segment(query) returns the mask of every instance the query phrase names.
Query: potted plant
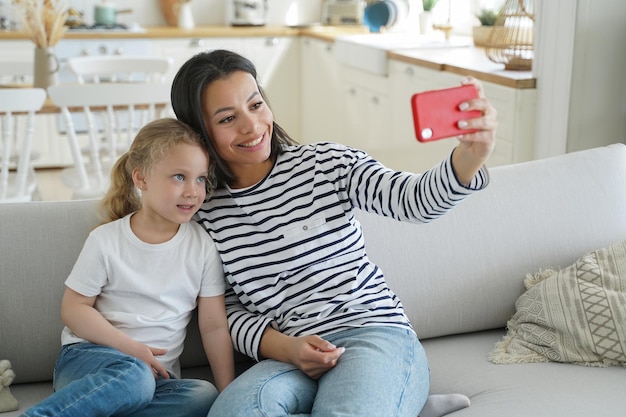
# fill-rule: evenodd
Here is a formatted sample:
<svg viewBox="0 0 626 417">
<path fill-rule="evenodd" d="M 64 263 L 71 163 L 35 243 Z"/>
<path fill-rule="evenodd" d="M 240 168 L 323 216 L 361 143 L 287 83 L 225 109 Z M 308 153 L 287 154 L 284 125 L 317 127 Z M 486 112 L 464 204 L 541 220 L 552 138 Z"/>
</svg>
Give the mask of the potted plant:
<svg viewBox="0 0 626 417">
<path fill-rule="evenodd" d="M 491 9 L 482 9 L 476 16 L 480 22 L 480 26 L 473 26 L 473 40 L 475 46 L 486 46 L 487 42 L 499 15 L 499 11 Z"/>
<path fill-rule="evenodd" d="M 432 30 L 432 10 L 437 4 L 438 0 L 422 0 L 423 8 L 423 12 L 420 13 L 419 18 L 419 25 L 421 34 L 429 34 Z"/>
<path fill-rule="evenodd" d="M 434 8 L 438 1 L 439 0 L 423 0 L 423 10 L 426 12 L 430 12 Z"/>
</svg>

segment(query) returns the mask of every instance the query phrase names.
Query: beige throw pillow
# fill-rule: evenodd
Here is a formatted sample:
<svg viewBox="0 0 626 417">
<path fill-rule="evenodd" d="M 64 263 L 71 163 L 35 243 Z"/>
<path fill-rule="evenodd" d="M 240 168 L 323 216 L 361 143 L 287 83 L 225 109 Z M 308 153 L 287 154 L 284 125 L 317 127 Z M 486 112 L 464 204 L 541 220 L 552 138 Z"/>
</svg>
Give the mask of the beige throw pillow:
<svg viewBox="0 0 626 417">
<path fill-rule="evenodd" d="M 524 282 L 527 291 L 516 300 L 516 312 L 507 325 L 508 331 L 503 340 L 497 343 L 489 358 L 492 362 L 500 364 L 542 362 L 550 361 L 574 363 L 592 366 L 626 366 L 626 241 L 586 254 L 572 265 L 560 271 L 547 270 L 534 275 L 528 275 Z"/>
</svg>

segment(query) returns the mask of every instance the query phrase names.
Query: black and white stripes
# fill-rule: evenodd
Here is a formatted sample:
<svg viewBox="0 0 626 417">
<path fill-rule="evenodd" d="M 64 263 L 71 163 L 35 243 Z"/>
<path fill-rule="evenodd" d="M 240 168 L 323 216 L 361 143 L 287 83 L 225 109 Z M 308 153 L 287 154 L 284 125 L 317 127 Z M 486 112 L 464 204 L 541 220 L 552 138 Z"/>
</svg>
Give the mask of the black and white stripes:
<svg viewBox="0 0 626 417">
<path fill-rule="evenodd" d="M 373 325 L 410 326 L 399 299 L 386 285 L 382 271 L 367 258 L 361 229 L 353 214 L 353 209 L 357 208 L 404 221 L 427 222 L 442 215 L 474 190 L 483 188 L 488 180 L 486 169 L 481 170 L 468 189 L 459 184 L 454 175 L 449 158 L 423 175 L 398 172 L 387 169 L 363 152 L 332 143 L 289 147 L 280 155 L 268 177 L 252 187 L 242 190 L 218 190 L 198 213 L 199 221 L 215 241 L 224 265 L 225 275 L 230 287 L 226 292 L 228 315 L 234 344 L 239 351 L 256 358 L 263 330 L 270 324 L 287 335 L 326 334 L 352 327 Z"/>
</svg>

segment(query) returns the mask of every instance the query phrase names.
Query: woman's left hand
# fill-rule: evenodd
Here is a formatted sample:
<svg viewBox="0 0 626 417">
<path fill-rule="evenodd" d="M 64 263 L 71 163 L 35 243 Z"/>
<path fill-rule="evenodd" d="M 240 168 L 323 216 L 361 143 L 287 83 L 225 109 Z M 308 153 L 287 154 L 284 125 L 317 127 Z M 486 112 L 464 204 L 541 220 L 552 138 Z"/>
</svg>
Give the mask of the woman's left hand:
<svg viewBox="0 0 626 417">
<path fill-rule="evenodd" d="M 456 147 L 452 156 L 452 164 L 459 181 L 466 185 L 470 183 L 472 179 L 491 154 L 495 146 L 497 122 L 497 111 L 485 97 L 482 85 L 478 80 L 472 77 L 468 77 L 463 80 L 462 84 L 474 84 L 478 90 L 479 98 L 469 100 L 461 104 L 460 109 L 464 111 L 477 110 L 481 112 L 481 117 L 464 120 L 459 123 L 459 128 L 464 129 L 479 129 L 479 131 L 462 135 L 458 138 L 461 143 Z"/>
</svg>

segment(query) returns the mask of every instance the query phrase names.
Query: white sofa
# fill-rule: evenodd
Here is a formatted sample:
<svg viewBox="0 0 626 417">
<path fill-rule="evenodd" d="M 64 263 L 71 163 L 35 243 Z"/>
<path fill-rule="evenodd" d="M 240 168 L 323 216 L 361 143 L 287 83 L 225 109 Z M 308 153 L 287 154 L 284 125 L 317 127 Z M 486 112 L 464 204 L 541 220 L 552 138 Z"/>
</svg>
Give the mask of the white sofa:
<svg viewBox="0 0 626 417">
<path fill-rule="evenodd" d="M 385 271 L 389 284 L 400 296 L 427 351 L 431 365 L 432 393 L 457 392 L 470 396 L 472 406 L 451 414 L 455 417 L 576 417 L 611 417 L 626 415 L 626 369 L 622 367 L 601 368 L 551 362 L 513 365 L 495 365 L 488 360 L 489 353 L 506 332 L 505 325 L 515 311 L 515 301 L 525 290 L 523 280 L 527 274 L 548 268 L 565 268 L 586 252 L 626 239 L 626 146 L 618 144 L 546 159 L 491 169 L 491 184 L 444 217 L 427 225 L 404 224 L 371 215 L 359 216 L 364 228 L 369 254 Z M 0 240 L 0 359 L 10 359 L 17 377 L 10 388 L 24 410 L 50 393 L 53 367 L 60 343 L 59 305 L 64 281 L 89 231 L 96 222 L 94 201 L 69 201 L 0 205 L 2 228 Z M 185 376 L 210 377 L 193 322 L 183 358 Z M 19 416 L 19 411 L 4 415 Z"/>
</svg>

